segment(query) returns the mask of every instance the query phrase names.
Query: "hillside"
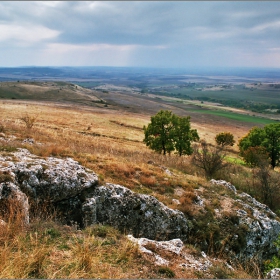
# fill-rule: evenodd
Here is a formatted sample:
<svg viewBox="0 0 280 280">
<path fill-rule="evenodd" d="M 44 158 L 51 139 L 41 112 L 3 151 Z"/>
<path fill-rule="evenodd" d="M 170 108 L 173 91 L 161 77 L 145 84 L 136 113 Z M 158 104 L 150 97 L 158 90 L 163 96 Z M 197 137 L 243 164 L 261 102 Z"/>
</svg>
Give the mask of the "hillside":
<svg viewBox="0 0 280 280">
<path fill-rule="evenodd" d="M 202 171 L 191 164 L 191 157 L 166 156 L 155 154 L 143 144 L 143 126 L 148 124 L 152 115 L 161 109 L 167 109 L 181 115 L 191 115 L 191 126 L 197 129 L 201 138 L 213 143 L 216 133 L 224 131 L 233 131 L 236 140 L 245 135 L 254 124 L 208 114 L 201 111 L 195 113 L 193 105 L 183 105 L 147 96 L 122 92 L 105 92 L 83 88 L 73 84 L 53 82 L 5 82 L 0 85 L 0 130 L 1 157 L 15 158 L 14 152 L 19 148 L 25 148 L 31 153 L 43 159 L 53 157 L 61 159 L 72 158 L 84 167 L 94 171 L 99 177 L 99 187 L 107 183 L 122 185 L 135 193 L 151 195 L 170 208 L 182 211 L 190 223 L 190 231 L 182 253 L 175 258 L 173 253 L 162 253 L 161 257 L 171 259 L 168 265 L 156 265 L 154 260 L 146 257 L 127 239 L 125 233 L 107 226 L 96 226 L 80 229 L 77 225 L 67 226 L 61 224 L 54 211 L 34 207 L 29 226 L 22 226 L 19 220 L 7 231 L 1 229 L 1 261 L 0 278 L 167 278 L 252 278 L 263 277 L 261 264 L 257 260 L 251 261 L 233 260 L 225 249 L 227 243 L 240 253 L 245 247 L 246 234 L 251 230 L 240 222 L 236 212 L 248 204 L 253 210 L 247 218 L 256 219 L 254 209 L 261 211 L 248 197 L 242 196 L 242 192 L 247 192 L 259 199 L 256 187 L 256 179 L 251 169 L 240 164 L 237 146 L 228 149 L 227 161 L 232 162 L 216 177 L 232 183 L 237 189 L 238 196 L 223 186 L 219 186 L 205 179 Z M 213 265 L 200 270 L 177 266 L 175 260 L 179 260 L 184 254 L 188 256 L 190 263 L 205 264 L 204 253 Z M 27 116 L 34 117 L 34 126 L 29 130 L 22 118 Z M 269 212 L 264 212 L 273 222 L 277 223 L 279 219 Z M 159 253 L 158 245 L 149 244 L 151 251 Z M 240 238 L 234 244 L 230 241 L 233 233 Z M 9 250 L 4 248 L 7 242 L 11 245 Z M 203 206 L 199 205 L 199 197 L 203 202 Z M 2 174 L 2 183 L 7 178 Z M 279 213 L 277 206 L 273 211 Z M 29 256 L 28 249 L 33 247 Z M 249 250 L 242 254 L 251 254 Z M 254 241 L 255 236 L 249 236 Z"/>
</svg>

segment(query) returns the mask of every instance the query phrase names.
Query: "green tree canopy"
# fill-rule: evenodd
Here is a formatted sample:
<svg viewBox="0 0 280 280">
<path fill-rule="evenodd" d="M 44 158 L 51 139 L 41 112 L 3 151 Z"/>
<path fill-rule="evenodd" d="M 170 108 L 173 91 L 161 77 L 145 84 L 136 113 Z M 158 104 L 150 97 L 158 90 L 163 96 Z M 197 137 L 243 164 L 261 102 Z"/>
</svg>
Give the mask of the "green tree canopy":
<svg viewBox="0 0 280 280">
<path fill-rule="evenodd" d="M 167 152 L 169 153 L 174 150 L 174 146 L 172 140 L 172 131 L 173 127 L 172 118 L 174 118 L 174 116 L 171 111 L 166 111 L 160 110 L 156 115 L 151 117 L 151 123 L 147 125 L 149 126 L 144 126 L 144 131 L 145 137 L 143 141 L 148 146 L 153 150 L 159 153 L 163 152 L 164 156 Z"/>
<path fill-rule="evenodd" d="M 196 129 L 191 129 L 190 122 L 190 118 L 189 116 L 187 117 L 177 117 L 173 119 L 174 124 L 173 139 L 175 148 L 177 152 L 180 156 L 184 155 L 188 155 L 192 154 L 193 150 L 191 146 L 191 142 L 200 140 Z"/>
<path fill-rule="evenodd" d="M 239 141 L 239 147 L 241 155 L 244 156 L 246 150 L 247 150 L 251 147 L 264 147 L 270 160 L 270 165 L 274 168 L 279 165 L 280 157 L 280 124 L 275 123 L 264 126 L 264 128 L 258 128 L 256 127 L 251 129 L 248 134 Z"/>
<path fill-rule="evenodd" d="M 215 138 L 215 140 L 217 144 L 218 145 L 223 147 L 226 146 L 233 146 L 235 142 L 233 134 L 229 132 L 222 132 L 218 134 L 217 134 Z"/>
<path fill-rule="evenodd" d="M 198 141 L 199 137 L 196 130 L 191 129 L 190 122 L 190 117 L 180 117 L 174 114 L 170 111 L 160 110 L 156 115 L 151 117 L 151 123 L 149 123 L 147 127 L 144 125 L 144 143 L 153 150 L 159 153 L 164 153 L 162 154 L 170 153 L 175 150 L 177 151 L 180 156 L 185 154 L 189 155 L 192 153 L 191 142 L 194 141 Z"/>
</svg>

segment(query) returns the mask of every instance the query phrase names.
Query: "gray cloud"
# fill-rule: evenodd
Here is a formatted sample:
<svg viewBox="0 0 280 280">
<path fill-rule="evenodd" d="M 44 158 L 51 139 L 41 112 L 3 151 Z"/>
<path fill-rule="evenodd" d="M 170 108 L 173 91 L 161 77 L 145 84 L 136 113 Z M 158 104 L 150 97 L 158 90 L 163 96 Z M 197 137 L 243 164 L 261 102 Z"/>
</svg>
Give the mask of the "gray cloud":
<svg viewBox="0 0 280 280">
<path fill-rule="evenodd" d="M 59 63 L 65 65 L 99 64 L 110 65 L 161 66 L 205 65 L 238 66 L 277 66 L 280 62 L 280 35 L 280 2 L 254 1 L 181 1 L 123 1 L 119 2 L 85 1 L 13 2 L 0 2 L 0 48 L 3 56 L 0 62 L 3 66 L 9 66 L 7 56 L 11 57 L 11 63 L 17 64 L 16 59 L 21 63 L 33 63 L 55 65 Z M 33 58 L 19 58 L 15 53 L 34 53 Z M 13 57 L 10 50 L 14 50 Z"/>
</svg>

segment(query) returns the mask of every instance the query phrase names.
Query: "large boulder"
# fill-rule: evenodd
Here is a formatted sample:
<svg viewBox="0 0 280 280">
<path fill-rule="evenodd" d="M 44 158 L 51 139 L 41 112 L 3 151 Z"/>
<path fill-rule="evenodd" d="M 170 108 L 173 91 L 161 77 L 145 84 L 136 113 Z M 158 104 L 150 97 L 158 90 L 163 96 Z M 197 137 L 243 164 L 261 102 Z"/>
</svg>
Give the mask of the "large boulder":
<svg viewBox="0 0 280 280">
<path fill-rule="evenodd" d="M 98 177 L 94 172 L 87 170 L 71 158 L 62 159 L 50 157 L 43 159 L 29 153 L 29 151 L 25 149 L 19 149 L 18 152 L 13 153 L 13 157 L 0 158 L 0 172 L 8 172 L 15 183 L 28 197 L 34 200 L 55 202 L 70 198 L 75 196 L 82 192 L 85 189 L 98 185 Z"/>
<path fill-rule="evenodd" d="M 3 191 L 9 187 L 11 193 L 17 192 L 17 197 L 28 198 L 31 203 L 35 201 L 36 205 L 47 202 L 57 208 L 65 222 L 70 223 L 76 223 L 81 226 L 85 226 L 98 223 L 110 224 L 124 232 L 130 233 L 138 237 L 145 237 L 153 239 L 164 240 L 176 238 L 180 238 L 186 241 L 188 230 L 188 224 L 184 215 L 179 211 L 168 208 L 152 196 L 137 194 L 122 186 L 110 184 L 103 186 L 98 186 L 98 180 L 97 176 L 94 172 L 87 170 L 71 158 L 63 159 L 49 157 L 44 159 L 31 154 L 27 149 L 21 149 L 5 157 L 0 157 L 0 172 L 8 174 L 5 178 L 10 178 L 3 186 Z"/>
<path fill-rule="evenodd" d="M 265 259 L 270 258 L 273 254 L 277 253 L 277 249 L 274 243 L 277 240 L 280 233 L 280 222 L 276 218 L 276 214 L 270 210 L 268 206 L 263 204 L 259 202 L 249 195 L 245 193 L 241 193 L 237 202 L 243 207 L 236 211 L 239 218 L 239 223 L 247 226 L 246 242 L 246 246 L 242 249 L 239 257 L 249 259 L 256 256 L 260 259 Z"/>
<path fill-rule="evenodd" d="M 92 217 L 92 223 L 105 223 L 132 234 L 136 237 L 144 237 L 156 240 L 167 240 L 175 238 L 179 238 L 183 240 L 187 240 L 188 228 L 188 222 L 183 213 L 177 210 L 170 209 L 160 202 L 153 196 L 135 193 L 123 186 L 111 184 L 105 184 L 107 185 L 95 188 L 90 199 L 85 202 L 84 209 L 88 210 L 86 217 Z M 92 212 L 88 211 L 92 209 Z"/>
<path fill-rule="evenodd" d="M 277 249 L 274 243 L 277 240 L 280 233 L 280 222 L 275 213 L 266 205 L 261 203 L 246 193 L 237 193 L 236 188 L 228 182 L 222 181 L 211 180 L 212 184 L 223 186 L 231 191 L 233 195 L 225 197 L 221 204 L 223 209 L 218 210 L 218 219 L 222 219 L 226 212 L 231 211 L 231 215 L 236 217 L 234 226 L 240 230 L 229 232 L 227 240 L 228 244 L 224 246 L 229 252 L 234 250 L 233 257 L 235 256 L 240 260 L 248 260 L 252 259 L 259 260 L 261 262 L 272 257 L 277 251 Z M 230 247 L 234 244 L 234 248 Z M 236 246 L 237 243 L 240 246 Z"/>
</svg>

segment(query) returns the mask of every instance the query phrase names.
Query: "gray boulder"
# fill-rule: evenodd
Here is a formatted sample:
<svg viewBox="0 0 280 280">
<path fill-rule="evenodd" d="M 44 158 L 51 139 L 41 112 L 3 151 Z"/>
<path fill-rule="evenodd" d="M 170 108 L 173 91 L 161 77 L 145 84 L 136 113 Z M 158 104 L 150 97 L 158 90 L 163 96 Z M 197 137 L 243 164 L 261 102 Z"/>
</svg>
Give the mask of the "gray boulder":
<svg viewBox="0 0 280 280">
<path fill-rule="evenodd" d="M 122 186 L 110 184 L 98 187 L 98 179 L 95 173 L 86 169 L 70 158 L 65 159 L 61 159 L 50 157 L 43 159 L 31 154 L 25 149 L 20 149 L 9 156 L 0 157 L 0 172 L 8 174 L 10 178 L 10 182 L 3 186 L 3 192 L 9 187 L 18 197 L 22 196 L 22 201 L 28 198 L 37 205 L 47 202 L 55 206 L 59 211 L 65 222 L 69 224 L 76 223 L 83 226 L 99 223 L 109 224 L 119 229 L 124 232 L 130 233 L 138 237 L 145 237 L 160 240 L 166 240 L 176 238 L 186 239 L 188 231 L 187 221 L 184 215 L 179 211 L 170 209 L 161 203 L 153 196 L 137 194 Z"/>
<path fill-rule="evenodd" d="M 241 258 L 249 259 L 257 256 L 261 260 L 267 259 L 277 252 L 277 249 L 274 243 L 277 240 L 280 233 L 280 222 L 274 218 L 276 218 L 276 214 L 270 210 L 268 206 L 261 203 L 256 200 L 246 193 L 242 193 L 237 200 L 242 208 L 236 211 L 237 215 L 239 218 L 239 224 L 247 226 L 246 240 L 246 244 L 239 254 Z"/>
<path fill-rule="evenodd" d="M 236 198 L 231 198 L 227 195 L 227 200 L 231 205 L 231 213 L 237 216 L 236 226 L 244 232 L 236 234 L 231 233 L 231 243 L 241 245 L 243 246 L 238 246 L 238 250 L 227 245 L 227 251 L 234 251 L 232 258 L 236 257 L 241 260 L 249 260 L 253 258 L 257 259 L 261 262 L 272 257 L 277 251 L 277 247 L 273 244 L 277 240 L 280 233 L 280 222 L 276 219 L 277 215 L 266 205 L 261 203 L 246 193 L 237 193 L 235 186 L 225 181 L 219 180 L 211 180 L 210 183 L 223 186 L 233 192 Z M 219 211 L 221 216 L 222 212 Z"/>
<path fill-rule="evenodd" d="M 182 212 L 170 209 L 160 202 L 153 196 L 135 193 L 123 186 L 111 184 L 105 184 L 107 185 L 95 188 L 90 199 L 86 201 L 83 205 L 84 216 L 88 218 L 88 223 L 105 223 L 113 226 L 121 230 L 132 234 L 136 237 L 144 237 L 156 240 L 168 240 L 176 238 L 186 240 L 188 232 L 187 220 Z"/>
<path fill-rule="evenodd" d="M 71 158 L 61 159 L 50 157 L 43 159 L 31 154 L 25 149 L 19 149 L 18 152 L 13 153 L 13 159 L 8 157 L 4 158 L 0 158 L 0 171 L 10 173 L 11 177 L 13 177 L 15 184 L 30 198 L 38 201 L 39 200 L 55 202 L 70 198 L 80 194 L 84 189 L 89 188 L 98 184 L 98 179 L 97 175 L 89 170 L 87 170 Z"/>
</svg>

